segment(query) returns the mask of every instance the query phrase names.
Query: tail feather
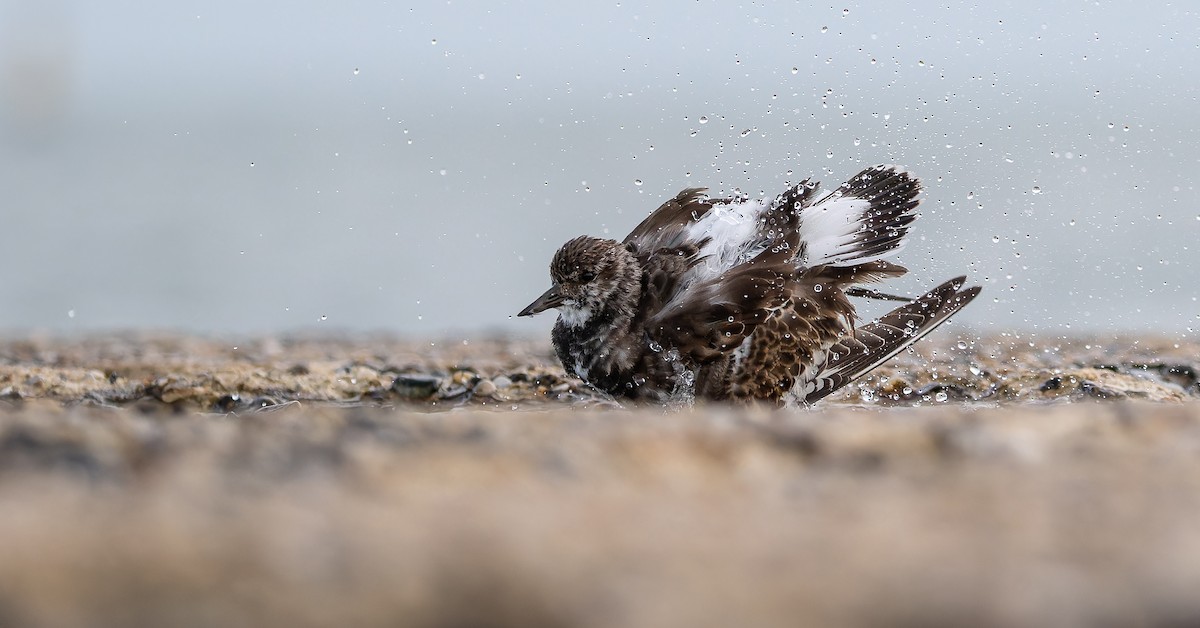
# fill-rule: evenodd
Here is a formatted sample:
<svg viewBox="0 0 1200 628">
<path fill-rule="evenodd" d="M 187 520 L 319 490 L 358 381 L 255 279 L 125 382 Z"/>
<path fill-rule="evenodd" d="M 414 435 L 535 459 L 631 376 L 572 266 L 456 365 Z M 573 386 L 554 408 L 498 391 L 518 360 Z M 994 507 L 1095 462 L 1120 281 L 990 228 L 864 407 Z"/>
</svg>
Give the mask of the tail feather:
<svg viewBox="0 0 1200 628">
<path fill-rule="evenodd" d="M 844 337 L 826 350 L 823 362 L 815 366 L 816 372 L 803 392 L 804 402 L 811 404 L 861 377 L 913 344 L 936 328 L 977 296 L 981 289 L 977 286 L 961 289 L 966 277 L 957 277 L 942 284 L 924 295 L 870 323 L 858 327 L 851 336 Z"/>
</svg>

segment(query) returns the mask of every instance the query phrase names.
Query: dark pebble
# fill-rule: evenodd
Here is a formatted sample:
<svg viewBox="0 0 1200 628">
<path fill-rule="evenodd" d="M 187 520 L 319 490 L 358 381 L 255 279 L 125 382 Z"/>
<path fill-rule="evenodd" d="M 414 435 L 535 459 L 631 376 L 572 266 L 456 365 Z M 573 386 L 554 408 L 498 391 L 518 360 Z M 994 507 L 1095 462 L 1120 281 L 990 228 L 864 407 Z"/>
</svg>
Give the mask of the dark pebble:
<svg viewBox="0 0 1200 628">
<path fill-rule="evenodd" d="M 391 390 L 402 398 L 417 399 L 423 399 L 433 396 L 441 385 L 442 378 L 427 374 L 403 374 L 396 377 L 392 385 Z"/>
<path fill-rule="evenodd" d="M 1039 392 L 1045 392 L 1053 390 L 1059 390 L 1062 386 L 1062 378 L 1059 376 L 1054 376 L 1039 386 Z"/>
<path fill-rule="evenodd" d="M 244 405 L 241 398 L 237 393 L 222 395 L 214 404 L 214 411 L 225 413 L 236 411 Z"/>
<path fill-rule="evenodd" d="M 956 384 L 933 383 L 923 387 L 915 392 L 911 397 L 920 398 L 935 395 L 938 393 L 945 393 L 948 399 L 959 400 L 974 400 L 974 397 L 964 388 Z"/>
<path fill-rule="evenodd" d="M 1082 380 L 1079 385 L 1079 389 L 1084 395 L 1098 399 L 1108 400 L 1115 399 L 1122 399 L 1127 396 L 1121 393 L 1087 380 Z"/>
<path fill-rule="evenodd" d="M 467 394 L 468 390 L 467 386 L 457 386 L 444 390 L 438 396 L 443 399 L 453 399 Z"/>
</svg>

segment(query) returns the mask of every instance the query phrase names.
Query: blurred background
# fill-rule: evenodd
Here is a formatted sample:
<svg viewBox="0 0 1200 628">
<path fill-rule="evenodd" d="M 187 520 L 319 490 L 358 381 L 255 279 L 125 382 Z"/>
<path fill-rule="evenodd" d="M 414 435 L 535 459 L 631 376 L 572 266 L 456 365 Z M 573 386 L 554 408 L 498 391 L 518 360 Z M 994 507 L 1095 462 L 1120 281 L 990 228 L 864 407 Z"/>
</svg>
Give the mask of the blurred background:
<svg viewBox="0 0 1200 628">
<path fill-rule="evenodd" d="M 689 185 L 767 196 L 810 174 L 832 187 L 871 163 L 903 163 L 925 180 L 926 194 L 914 240 L 898 259 L 913 272 L 887 290 L 916 292 L 963 272 L 986 291 L 956 319 L 962 326 L 1064 333 L 1101 330 L 1159 331 L 1193 337 L 1200 329 L 1195 257 L 1200 250 L 1200 213 L 1195 174 L 1200 163 L 1200 11 L 1194 3 L 991 2 L 964 9 L 933 2 L 840 4 L 683 2 L 627 3 L 487 2 L 111 2 L 0 0 L 0 329 L 5 333 L 147 328 L 220 333 L 254 333 L 305 329 L 380 330 L 409 335 L 546 333 L 554 316 L 511 317 L 547 287 L 549 257 L 564 240 L 584 233 L 619 238 L 662 201 Z"/>
</svg>

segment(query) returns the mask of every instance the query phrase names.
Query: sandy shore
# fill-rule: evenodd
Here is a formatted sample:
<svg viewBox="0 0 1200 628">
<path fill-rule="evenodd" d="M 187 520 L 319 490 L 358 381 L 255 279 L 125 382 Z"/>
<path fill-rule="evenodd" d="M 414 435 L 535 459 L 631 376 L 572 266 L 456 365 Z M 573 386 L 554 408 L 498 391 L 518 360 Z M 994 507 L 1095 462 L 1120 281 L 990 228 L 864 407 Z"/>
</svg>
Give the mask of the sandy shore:
<svg viewBox="0 0 1200 628">
<path fill-rule="evenodd" d="M 368 626 L 1093 625 L 1189 625 L 1200 620 L 1200 399 L 1198 346 L 1169 339 L 960 338 L 946 333 L 826 404 L 807 410 L 610 408 L 560 372 L 544 342 L 504 340 L 408 341 L 384 338 L 282 338 L 235 342 L 172 336 L 127 335 L 71 341 L 24 339 L 0 345 L 0 625 Z"/>
</svg>

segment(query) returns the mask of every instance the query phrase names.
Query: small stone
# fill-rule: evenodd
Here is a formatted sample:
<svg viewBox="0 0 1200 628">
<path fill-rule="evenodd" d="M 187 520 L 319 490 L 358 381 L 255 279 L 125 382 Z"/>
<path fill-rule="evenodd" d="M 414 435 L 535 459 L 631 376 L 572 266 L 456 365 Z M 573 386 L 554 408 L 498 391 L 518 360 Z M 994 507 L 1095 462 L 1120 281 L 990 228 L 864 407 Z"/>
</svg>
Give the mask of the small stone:
<svg viewBox="0 0 1200 628">
<path fill-rule="evenodd" d="M 213 407 L 214 411 L 227 413 L 237 410 L 242 404 L 242 400 L 239 394 L 235 393 L 228 393 L 218 398 Z"/>
<path fill-rule="evenodd" d="M 476 373 L 468 370 L 460 370 L 453 372 L 451 377 L 451 381 L 453 384 L 470 386 L 473 382 L 477 380 L 478 376 Z"/>
<path fill-rule="evenodd" d="M 465 386 L 455 386 L 440 391 L 438 396 L 442 399 L 452 399 L 465 395 L 470 390 Z"/>
<path fill-rule="evenodd" d="M 560 393 L 566 392 L 570 390 L 570 384 L 565 382 L 556 385 L 551 388 L 551 392 Z"/>
<path fill-rule="evenodd" d="M 159 398 L 163 403 L 172 404 L 189 399 L 193 399 L 203 395 L 205 391 L 200 387 L 176 386 L 172 385 L 164 389 L 160 394 Z"/>
<path fill-rule="evenodd" d="M 441 378 L 428 374 L 418 373 L 414 374 L 402 374 L 396 377 L 391 388 L 398 396 L 405 398 L 422 399 L 430 397 L 436 393 L 441 384 Z"/>
<path fill-rule="evenodd" d="M 493 379 L 492 382 L 498 389 L 504 389 L 509 387 L 514 383 L 511 379 L 505 376 L 501 375 Z"/>
<path fill-rule="evenodd" d="M 486 379 L 482 379 L 473 387 L 473 393 L 478 396 L 491 396 L 496 392 L 498 387 L 493 381 Z"/>
</svg>

